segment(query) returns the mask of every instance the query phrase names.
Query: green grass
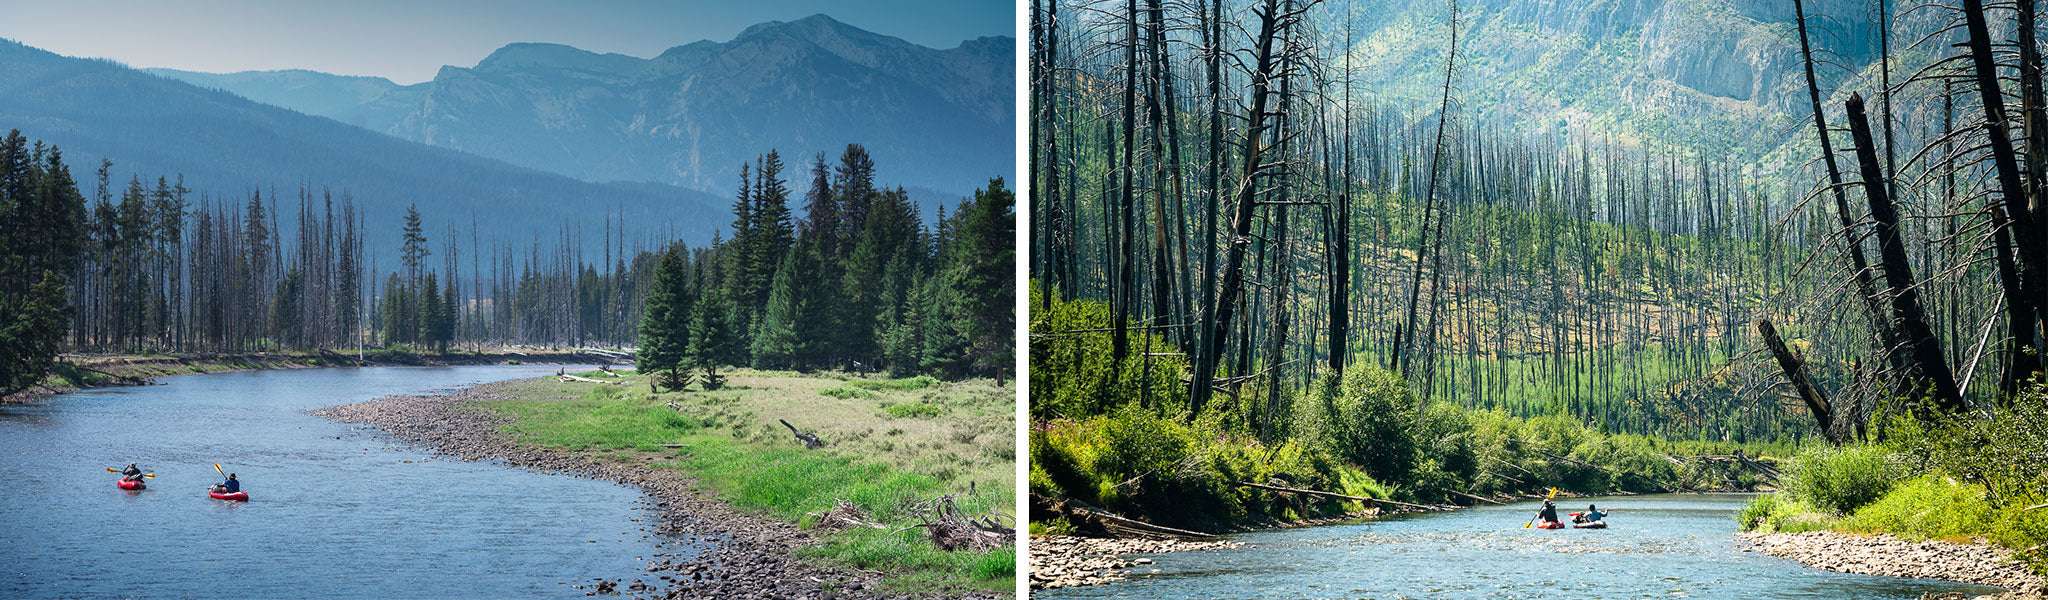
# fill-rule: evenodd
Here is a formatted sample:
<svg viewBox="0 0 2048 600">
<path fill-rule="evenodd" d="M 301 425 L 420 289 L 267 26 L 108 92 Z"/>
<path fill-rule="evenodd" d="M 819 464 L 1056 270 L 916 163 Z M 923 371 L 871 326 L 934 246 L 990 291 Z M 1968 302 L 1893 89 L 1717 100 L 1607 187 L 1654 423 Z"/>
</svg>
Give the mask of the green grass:
<svg viewBox="0 0 2048 600">
<path fill-rule="evenodd" d="M 890 404 L 883 409 L 891 418 L 925 418 L 936 417 L 945 413 L 943 408 L 927 402 L 915 402 L 911 403 Z"/>
<path fill-rule="evenodd" d="M 869 390 L 914 390 L 923 389 L 938 384 L 938 380 L 929 376 L 918 376 L 910 378 L 887 380 L 849 380 L 847 384 L 856 387 Z"/>
<path fill-rule="evenodd" d="M 1911 539 L 1935 539 L 1964 542 L 1977 538 L 1992 537 L 2000 516 L 1986 501 L 1982 488 L 1961 485 L 1949 478 L 1927 475 L 1900 484 L 1889 493 L 1836 524 L 1836 530 L 1867 533 L 1890 533 Z"/>
<path fill-rule="evenodd" d="M 864 389 L 840 386 L 827 388 L 818 391 L 819 394 L 836 398 L 844 399 L 859 398 L 874 398 L 878 396 L 874 393 Z"/>
<path fill-rule="evenodd" d="M 901 523 L 908 519 L 910 503 L 952 493 L 965 513 L 984 515 L 1011 507 L 1015 453 L 1012 442 L 1014 394 L 983 381 L 934 382 L 913 388 L 849 389 L 873 397 L 918 390 L 923 396 L 895 404 L 946 407 L 944 413 L 917 420 L 891 421 L 875 413 L 873 399 L 837 397 L 824 392 L 840 381 L 825 377 L 741 370 L 732 373 L 733 389 L 649 394 L 645 378 L 631 374 L 621 386 L 558 382 L 550 378 L 496 384 L 515 399 L 489 403 L 485 408 L 513 418 L 506 430 L 526 443 L 642 462 L 653 456 L 655 467 L 679 469 L 702 482 L 735 506 L 808 526 L 807 512 L 822 512 L 842 499 L 864 507 L 877 522 Z M 1002 548 L 987 552 L 942 551 L 925 540 L 922 528 L 900 531 L 850 530 L 826 535 L 823 546 L 799 550 L 800 556 L 823 563 L 886 572 L 888 587 L 906 593 L 1013 590 L 1015 582 L 1014 549 Z M 777 422 L 780 418 L 826 439 L 828 447 L 807 451 Z M 688 444 L 673 451 L 658 444 Z"/>
</svg>

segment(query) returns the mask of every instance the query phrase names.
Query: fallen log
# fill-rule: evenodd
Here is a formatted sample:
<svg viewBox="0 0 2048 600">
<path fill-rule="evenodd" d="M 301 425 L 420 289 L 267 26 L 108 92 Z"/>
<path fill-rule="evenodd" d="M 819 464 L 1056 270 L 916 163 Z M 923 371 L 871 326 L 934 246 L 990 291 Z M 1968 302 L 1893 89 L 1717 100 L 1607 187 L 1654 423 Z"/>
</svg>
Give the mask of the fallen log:
<svg viewBox="0 0 2048 600">
<path fill-rule="evenodd" d="M 1607 468 L 1580 460 L 1558 455 L 1539 448 L 1534 444 L 1526 441 L 1514 439 L 1509 439 L 1508 441 L 1521 444 L 1535 452 L 1551 458 L 1603 471 L 1610 471 Z"/>
<path fill-rule="evenodd" d="M 1527 485 L 1525 481 L 1504 475 L 1490 470 L 1480 469 L 1480 472 L 1489 475 L 1505 480 L 1514 482 L 1518 484 Z"/>
<path fill-rule="evenodd" d="M 1252 483 L 1240 481 L 1236 485 L 1278 492 L 1314 495 L 1359 501 L 1370 503 L 1384 503 L 1426 510 L 1440 510 L 1442 507 L 1409 503 L 1368 497 L 1354 496 L 1338 493 Z"/>
<path fill-rule="evenodd" d="M 1489 498 L 1453 490 L 1446 490 L 1450 493 L 1459 496 L 1498 505 L 1504 506 L 1506 504 Z"/>
<path fill-rule="evenodd" d="M 565 374 L 559 374 L 558 380 L 564 382 L 577 382 L 616 385 L 620 385 L 624 382 L 612 381 L 605 381 L 578 376 Z"/>
<path fill-rule="evenodd" d="M 1107 529 L 1113 526 L 1133 534 L 1169 538 L 1201 538 L 1214 537 L 1212 534 L 1157 525 L 1129 519 L 1079 500 L 1061 494 L 1050 498 L 1033 493 L 1034 502 L 1042 503 L 1055 512 L 1067 512 L 1076 513 L 1080 516 L 1097 520 Z"/>
<path fill-rule="evenodd" d="M 693 447 L 695 444 L 663 444 L 656 444 L 662 447 L 675 449 L 676 448 L 686 448 Z"/>
<path fill-rule="evenodd" d="M 778 419 L 778 421 L 791 431 L 796 438 L 804 442 L 806 449 L 814 449 L 825 446 L 826 442 L 814 434 L 801 432 L 785 420 Z"/>
</svg>

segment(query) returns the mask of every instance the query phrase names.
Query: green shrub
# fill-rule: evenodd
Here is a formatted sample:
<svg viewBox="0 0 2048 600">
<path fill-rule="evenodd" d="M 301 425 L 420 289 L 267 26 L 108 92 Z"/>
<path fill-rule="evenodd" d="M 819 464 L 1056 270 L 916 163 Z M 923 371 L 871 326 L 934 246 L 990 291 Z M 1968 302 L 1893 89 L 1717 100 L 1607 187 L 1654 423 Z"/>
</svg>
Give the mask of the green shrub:
<svg viewBox="0 0 2048 600">
<path fill-rule="evenodd" d="M 1861 508 L 1837 525 L 1841 530 L 1871 533 L 1891 533 L 1914 539 L 1943 539 L 1958 541 L 1987 536 L 1998 520 L 1991 506 L 1986 503 L 1982 488 L 1961 485 L 1945 477 L 1925 475 L 1902 484 L 1881 498 Z"/>
<path fill-rule="evenodd" d="M 928 418 L 940 416 L 944 413 L 944 409 L 937 405 L 926 402 L 916 402 L 912 403 L 905 403 L 891 404 L 885 407 L 884 411 L 892 418 Z"/>
<path fill-rule="evenodd" d="M 1778 495 L 1774 493 L 1757 496 L 1739 510 L 1733 517 L 1737 522 L 1740 529 L 1744 531 L 1749 531 L 1757 529 L 1773 511 L 1778 503 Z"/>
<path fill-rule="evenodd" d="M 1297 411 L 1296 437 L 1330 450 L 1337 456 L 1362 468 L 1375 479 L 1385 481 L 1405 481 L 1418 460 L 1414 435 L 1416 403 L 1404 380 L 1397 375 L 1366 361 L 1359 361 L 1347 368 L 1340 386 L 1323 385 L 1317 395 Z"/>
<path fill-rule="evenodd" d="M 884 380 L 848 380 L 848 385 L 868 390 L 913 390 L 922 389 L 937 384 L 938 380 L 929 376 L 919 376 L 911 378 Z"/>
<path fill-rule="evenodd" d="M 1743 529 L 1765 533 L 1777 532 L 1788 533 L 1827 530 L 1836 522 L 1833 517 L 1805 502 L 1789 498 L 1782 493 L 1759 495 L 1734 516 Z"/>
<path fill-rule="evenodd" d="M 1874 446 L 1814 446 L 1802 452 L 1794 458 L 1782 481 L 1784 491 L 1793 498 L 1838 515 L 1846 515 L 1876 500 L 1891 490 L 1905 472 L 1903 464 L 1889 452 Z"/>
<path fill-rule="evenodd" d="M 842 386 L 835 386 L 818 391 L 822 395 L 843 399 L 858 398 L 871 398 L 878 397 L 872 392 L 858 388 Z"/>
<path fill-rule="evenodd" d="M 1049 309 L 1042 308 L 1044 289 L 1033 282 L 1030 318 L 1030 414 L 1034 420 L 1045 421 L 1061 418 L 1083 418 L 1107 413 L 1120 405 L 1150 398 L 1150 406 L 1184 406 L 1186 389 L 1180 378 L 1188 372 L 1186 359 L 1174 356 L 1141 356 L 1146 346 L 1160 352 L 1176 347 L 1162 337 L 1142 331 L 1132 331 L 1128 339 L 1132 352 L 1120 363 L 1112 358 L 1111 310 L 1099 301 L 1053 299 Z"/>
</svg>

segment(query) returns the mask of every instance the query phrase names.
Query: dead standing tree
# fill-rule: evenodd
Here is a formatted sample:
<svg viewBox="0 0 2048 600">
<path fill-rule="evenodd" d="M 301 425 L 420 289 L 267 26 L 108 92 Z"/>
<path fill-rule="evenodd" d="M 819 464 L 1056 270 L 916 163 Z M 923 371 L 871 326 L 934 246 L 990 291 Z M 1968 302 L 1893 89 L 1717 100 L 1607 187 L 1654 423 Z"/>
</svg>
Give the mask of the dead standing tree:
<svg viewBox="0 0 2048 600">
<path fill-rule="evenodd" d="M 1292 10 L 1282 10 L 1279 0 L 1262 0 L 1254 11 L 1260 22 L 1249 72 L 1252 88 L 1245 116 L 1244 140 L 1240 146 L 1242 154 L 1241 167 L 1233 192 L 1235 198 L 1229 243 L 1215 309 L 1206 313 L 1202 329 L 1204 333 L 1190 386 L 1190 419 L 1198 415 L 1213 392 L 1216 369 L 1236 308 L 1230 299 L 1238 297 L 1245 285 L 1243 267 L 1257 201 L 1256 182 L 1260 175 L 1274 166 L 1263 163 L 1266 131 L 1272 127 L 1268 106 L 1274 83 L 1284 75 L 1282 57 L 1274 52 L 1276 41 L 1286 35 L 1319 0 L 1313 0 Z"/>
<path fill-rule="evenodd" d="M 1401 325 L 1394 333 L 1389 369 L 1404 374 L 1404 357 L 1412 364 L 1412 359 L 1403 354 L 1416 346 L 1418 337 L 1414 332 L 1421 287 L 1422 269 L 1428 254 L 1432 218 L 1441 219 L 1445 211 L 1438 208 L 1437 196 L 1446 152 L 1448 126 L 1458 47 L 1458 9 L 1455 1 L 1450 4 L 1450 50 L 1446 58 L 1444 84 L 1438 113 L 1439 119 L 1430 166 L 1428 187 L 1424 195 L 1424 208 L 1418 224 L 1418 238 L 1416 255 L 1412 270 L 1406 311 Z M 1441 244 L 1441 224 L 1438 224 L 1438 243 Z M 1435 318 L 1433 302 L 1431 319 Z"/>
</svg>

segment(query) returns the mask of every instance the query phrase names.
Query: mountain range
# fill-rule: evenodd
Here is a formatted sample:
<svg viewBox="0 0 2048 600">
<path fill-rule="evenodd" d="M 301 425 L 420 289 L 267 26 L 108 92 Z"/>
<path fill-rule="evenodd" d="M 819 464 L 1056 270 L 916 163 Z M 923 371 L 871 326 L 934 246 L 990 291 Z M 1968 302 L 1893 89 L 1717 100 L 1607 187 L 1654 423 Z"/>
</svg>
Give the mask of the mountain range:
<svg viewBox="0 0 2048 600">
<path fill-rule="evenodd" d="M 452 149 L 587 181 L 656 182 L 725 195 L 737 182 L 737 166 L 768 149 L 777 149 L 794 166 L 823 152 L 830 161 L 850 142 L 867 146 L 887 184 L 929 188 L 957 198 L 1014 169 L 1014 38 L 984 36 L 943 51 L 862 30 L 820 14 L 802 19 L 753 25 L 727 42 L 700 41 L 672 48 L 652 58 L 596 53 L 557 44 L 519 43 L 502 47 L 472 67 L 443 66 L 432 80 L 405 86 L 381 78 L 345 76 L 299 70 L 211 74 L 152 68 L 153 73 L 435 147 Z"/>
<path fill-rule="evenodd" d="M 1455 92 L 1464 116 L 1497 128 L 1563 144 L 1570 140 L 1603 140 L 1665 152 L 1710 156 L 1750 165 L 1759 172 L 1797 172 L 1816 155 L 1792 0 L 1467 0 L 1459 2 L 1459 65 Z M 1356 11 L 1352 53 L 1357 89 L 1415 114 L 1434 114 L 1443 83 L 1448 11 L 1442 0 L 1386 0 L 1383 7 Z M 1827 108 L 1836 120 L 1849 92 L 1874 88 L 1880 48 L 1873 3 L 1849 0 L 1804 1 Z M 1901 82 L 1934 51 L 1946 51 L 1940 37 L 1912 46 L 1941 27 L 1939 11 L 1912 11 L 1909 3 L 1893 2 L 1893 81 Z M 1921 85 L 1897 101 L 1900 123 L 1926 123 L 1926 96 L 1940 87 Z M 1900 127 L 1901 148 L 1925 138 L 1916 127 Z"/>
<path fill-rule="evenodd" d="M 300 185 L 351 193 L 366 216 L 370 245 L 396 247 L 399 220 L 408 205 L 417 205 L 432 233 L 476 224 L 487 239 L 524 242 L 529 239 L 552 239 L 566 228 L 599 228 L 608 212 L 651 233 L 657 230 L 691 241 L 707 240 L 728 219 L 724 198 L 673 186 L 592 183 L 456 151 L 414 143 L 334 121 L 141 72 L 107 60 L 71 58 L 0 39 L 0 130 L 14 129 L 61 150 L 87 195 L 101 159 L 111 160 L 115 192 L 131 177 L 184 176 L 187 186 L 214 202 L 243 203 L 258 190 L 270 201 L 295 195 Z"/>
</svg>

